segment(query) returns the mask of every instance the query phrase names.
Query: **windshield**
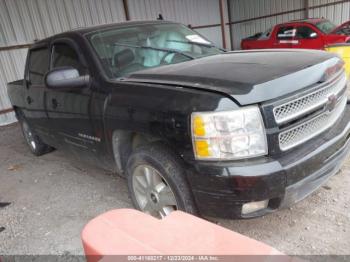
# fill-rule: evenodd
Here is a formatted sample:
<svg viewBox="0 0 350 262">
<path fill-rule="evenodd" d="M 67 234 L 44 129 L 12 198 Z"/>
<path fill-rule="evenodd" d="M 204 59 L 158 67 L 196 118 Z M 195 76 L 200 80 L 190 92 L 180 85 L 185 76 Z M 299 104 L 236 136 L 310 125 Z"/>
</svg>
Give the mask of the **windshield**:
<svg viewBox="0 0 350 262">
<path fill-rule="evenodd" d="M 335 30 L 337 26 L 328 20 L 327 20 L 320 22 L 316 23 L 316 27 L 321 31 L 326 34 L 330 34 L 333 30 Z"/>
<path fill-rule="evenodd" d="M 140 70 L 183 62 L 202 57 L 218 54 L 223 52 L 206 39 L 197 33 L 182 25 L 169 23 L 170 24 L 149 24 L 123 28 L 114 28 L 90 33 L 87 37 L 94 48 L 108 75 L 112 78 L 121 77 Z"/>
<path fill-rule="evenodd" d="M 259 38 L 260 39 L 266 39 L 270 38 L 270 37 L 273 27 L 270 28 L 263 33 L 262 34 Z"/>
</svg>

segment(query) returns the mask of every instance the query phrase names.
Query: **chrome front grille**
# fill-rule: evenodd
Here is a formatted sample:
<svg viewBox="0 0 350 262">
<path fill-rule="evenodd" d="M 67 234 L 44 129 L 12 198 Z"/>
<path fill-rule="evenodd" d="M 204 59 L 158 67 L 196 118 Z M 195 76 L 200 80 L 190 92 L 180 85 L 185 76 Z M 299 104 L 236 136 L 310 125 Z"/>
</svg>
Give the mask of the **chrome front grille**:
<svg viewBox="0 0 350 262">
<path fill-rule="evenodd" d="M 329 96 L 333 95 L 337 95 L 343 90 L 346 83 L 346 79 L 345 75 L 344 75 L 335 81 L 337 82 L 332 82 L 324 87 L 313 92 L 278 106 L 273 109 L 273 113 L 275 118 L 276 123 L 281 124 L 286 122 L 297 118 L 302 115 L 306 114 L 319 107 L 327 103 Z"/>
<path fill-rule="evenodd" d="M 332 126 L 337 120 L 343 112 L 345 108 L 347 102 L 347 98 L 343 97 L 336 107 L 336 109 L 331 112 L 325 112 L 310 120 L 305 122 L 279 134 L 279 139 L 280 149 L 283 151 L 287 150 L 303 143 L 323 132 Z"/>
<path fill-rule="evenodd" d="M 343 71 L 334 79 L 320 87 L 316 87 L 309 93 L 300 95 L 289 101 L 276 106 L 272 109 L 275 121 L 282 129 L 278 136 L 279 147 L 281 151 L 285 151 L 297 146 L 309 140 L 330 128 L 341 116 L 346 106 L 347 100 L 347 96 L 345 91 L 346 85 L 346 77 Z"/>
</svg>

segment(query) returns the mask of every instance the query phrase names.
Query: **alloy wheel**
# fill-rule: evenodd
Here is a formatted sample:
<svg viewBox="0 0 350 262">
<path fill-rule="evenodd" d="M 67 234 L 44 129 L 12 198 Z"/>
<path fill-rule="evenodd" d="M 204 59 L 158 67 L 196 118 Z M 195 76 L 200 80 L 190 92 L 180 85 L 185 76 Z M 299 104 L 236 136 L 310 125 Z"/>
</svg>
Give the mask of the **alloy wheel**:
<svg viewBox="0 0 350 262">
<path fill-rule="evenodd" d="M 132 182 L 134 194 L 137 202 L 139 206 L 142 211 L 151 215 L 158 218 L 163 218 L 171 213 L 171 212 L 176 210 L 178 205 L 177 204 L 175 196 L 169 185 L 162 175 L 158 171 L 152 167 L 147 165 L 138 165 L 135 169 L 132 175 Z"/>
</svg>

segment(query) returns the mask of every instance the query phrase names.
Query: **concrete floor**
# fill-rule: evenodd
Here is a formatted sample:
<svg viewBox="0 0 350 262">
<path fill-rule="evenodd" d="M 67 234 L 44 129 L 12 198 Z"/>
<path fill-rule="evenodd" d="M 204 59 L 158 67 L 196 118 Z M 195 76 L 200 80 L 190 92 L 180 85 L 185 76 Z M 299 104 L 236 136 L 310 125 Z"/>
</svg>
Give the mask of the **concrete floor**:
<svg viewBox="0 0 350 262">
<path fill-rule="evenodd" d="M 115 175 L 77 161 L 59 151 L 54 152 L 41 157 L 36 157 L 31 154 L 24 142 L 18 124 L 13 126 L 0 128 L 0 202 L 12 202 L 9 206 L 0 209 L 0 254 L 82 254 L 82 248 L 80 240 L 80 233 L 84 225 L 92 218 L 106 211 L 117 208 L 131 208 L 131 202 L 128 197 L 127 189 L 125 180 Z M 221 220 L 215 221 L 223 226 L 269 244 L 288 254 L 302 255 L 311 254 L 350 254 L 350 162 L 348 159 L 340 173 L 329 180 L 326 185 L 321 188 L 311 196 L 290 209 L 280 211 L 262 218 L 250 220 Z"/>
</svg>

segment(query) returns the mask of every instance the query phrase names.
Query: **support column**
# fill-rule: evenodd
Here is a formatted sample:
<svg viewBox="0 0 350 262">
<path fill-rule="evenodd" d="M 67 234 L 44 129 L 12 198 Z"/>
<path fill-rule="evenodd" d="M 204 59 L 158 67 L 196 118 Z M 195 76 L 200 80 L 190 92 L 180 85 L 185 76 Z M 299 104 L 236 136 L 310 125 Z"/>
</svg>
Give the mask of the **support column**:
<svg viewBox="0 0 350 262">
<path fill-rule="evenodd" d="M 230 23 L 232 22 L 231 14 L 231 8 L 232 8 L 231 4 L 231 0 L 227 0 L 227 4 L 228 20 L 229 31 L 231 47 L 231 50 L 234 50 L 234 40 L 233 31 L 232 29 L 234 25 Z"/>
<path fill-rule="evenodd" d="M 130 19 L 130 17 L 128 5 L 128 0 L 123 0 L 123 4 L 124 10 L 126 21 L 129 21 Z"/>
<path fill-rule="evenodd" d="M 224 5 L 223 1 L 225 0 L 218 0 L 219 2 L 220 14 L 220 18 L 221 28 L 222 38 L 223 48 L 226 49 L 226 40 L 225 29 L 224 12 Z"/>
<path fill-rule="evenodd" d="M 309 18 L 309 0 L 304 0 L 305 14 L 304 13 L 305 19 L 307 19 Z"/>
</svg>

